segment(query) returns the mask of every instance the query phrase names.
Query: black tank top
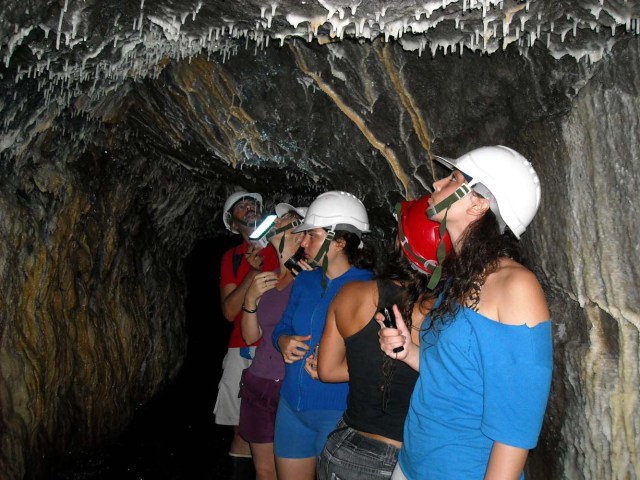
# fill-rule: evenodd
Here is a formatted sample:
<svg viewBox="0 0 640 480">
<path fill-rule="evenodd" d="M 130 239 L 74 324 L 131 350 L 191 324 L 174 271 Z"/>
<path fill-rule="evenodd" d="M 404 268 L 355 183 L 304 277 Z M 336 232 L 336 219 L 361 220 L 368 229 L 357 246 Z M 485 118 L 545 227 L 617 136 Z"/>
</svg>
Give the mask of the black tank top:
<svg viewBox="0 0 640 480">
<path fill-rule="evenodd" d="M 398 441 L 403 441 L 403 427 L 414 385 L 418 377 L 418 373 L 401 361 L 391 360 L 390 375 L 386 382 L 383 373 L 383 361 L 386 356 L 380 349 L 378 337 L 379 324 L 372 318 L 369 323 L 360 331 L 345 339 L 347 361 L 349 372 L 349 392 L 344 420 L 347 425 L 357 430 L 380 435 Z M 379 302 L 379 307 L 390 306 L 401 301 L 402 289 L 389 280 L 377 279 Z"/>
</svg>

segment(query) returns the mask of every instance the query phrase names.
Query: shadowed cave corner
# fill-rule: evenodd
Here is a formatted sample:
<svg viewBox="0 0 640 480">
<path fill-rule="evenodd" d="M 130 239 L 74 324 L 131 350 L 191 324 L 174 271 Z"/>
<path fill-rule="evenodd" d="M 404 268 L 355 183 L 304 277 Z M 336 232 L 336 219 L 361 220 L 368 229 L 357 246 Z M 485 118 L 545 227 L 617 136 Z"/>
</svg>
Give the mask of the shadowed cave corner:
<svg viewBox="0 0 640 480">
<path fill-rule="evenodd" d="M 185 273 L 188 291 L 185 301 L 188 342 L 187 356 L 177 378 L 147 404 L 140 407 L 126 431 L 121 435 L 93 450 L 71 453 L 60 460 L 44 477 L 53 480 L 133 480 L 226 479 L 231 477 L 231 468 L 227 451 L 232 435 L 231 428 L 214 424 L 213 410 L 222 365 L 231 325 L 222 320 L 218 292 L 219 263 L 223 253 L 238 240 L 226 236 L 200 240 L 185 260 Z"/>
</svg>

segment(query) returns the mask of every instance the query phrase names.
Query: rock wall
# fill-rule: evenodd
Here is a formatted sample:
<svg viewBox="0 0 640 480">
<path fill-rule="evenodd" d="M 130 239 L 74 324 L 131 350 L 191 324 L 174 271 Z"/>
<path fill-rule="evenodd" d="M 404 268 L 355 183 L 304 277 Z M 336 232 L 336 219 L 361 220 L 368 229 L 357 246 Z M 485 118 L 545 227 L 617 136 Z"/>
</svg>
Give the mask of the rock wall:
<svg viewBox="0 0 640 480">
<path fill-rule="evenodd" d="M 0 282 L 3 292 L 0 314 L 0 479 L 40 478 L 60 455 L 97 444 L 123 431 L 137 406 L 146 402 L 179 371 L 186 347 L 183 304 L 185 293 L 180 255 L 176 252 L 175 236 L 187 246 L 196 233 L 184 225 L 193 220 L 186 211 L 193 202 L 197 184 L 180 185 L 180 171 L 147 161 L 122 160 L 94 144 L 87 148 L 60 132 L 49 131 L 42 134 L 26 156 L 2 165 L 0 205 Z M 174 178 L 158 184 L 157 176 Z"/>
<path fill-rule="evenodd" d="M 640 211 L 635 193 L 640 185 L 640 90 L 639 69 L 640 47 L 638 41 L 630 41 L 600 65 L 575 98 L 569 114 L 560 121 L 550 136 L 547 127 L 539 126 L 536 142 L 549 158 L 541 161 L 542 175 L 549 186 L 545 189 L 544 211 L 534 223 L 533 251 L 542 253 L 535 258 L 550 292 L 555 325 L 556 356 L 553 394 L 548 414 L 543 463 L 553 459 L 553 478 L 588 479 L 623 479 L 640 477 L 640 419 L 637 414 L 640 400 L 639 352 L 640 302 L 638 287 L 640 280 L 637 218 Z M 543 142 L 543 134 L 547 134 L 549 142 Z"/>
<path fill-rule="evenodd" d="M 535 46 L 520 56 L 514 47 L 494 54 L 417 55 L 393 43 L 345 42 L 322 45 L 293 41 L 261 50 L 237 48 L 235 55 L 162 64 L 159 78 L 127 82 L 97 98 L 80 95 L 70 109 L 40 111 L 33 100 L 14 139 L 20 146 L 0 164 L 0 249 L 0 280 L 5 292 L 0 317 L 0 477 L 38 477 L 53 456 L 106 439 L 126 426 L 136 406 L 146 401 L 177 373 L 185 351 L 182 262 L 197 237 L 220 232 L 220 206 L 228 191 L 237 185 L 261 191 L 269 201 L 304 201 L 329 188 L 345 189 L 363 198 L 375 227 L 372 242 L 388 242 L 392 207 L 400 198 L 422 195 L 440 172 L 429 160 L 434 153 L 455 156 L 483 144 L 507 144 L 523 152 L 536 166 L 544 187 L 542 209 L 522 242 L 546 290 L 554 319 L 555 367 L 552 393 L 540 445 L 533 451 L 527 468 L 530 479 L 639 478 L 638 390 L 638 209 L 634 194 L 639 183 L 638 121 L 640 40 L 631 36 L 595 65 L 555 58 Z"/>
</svg>

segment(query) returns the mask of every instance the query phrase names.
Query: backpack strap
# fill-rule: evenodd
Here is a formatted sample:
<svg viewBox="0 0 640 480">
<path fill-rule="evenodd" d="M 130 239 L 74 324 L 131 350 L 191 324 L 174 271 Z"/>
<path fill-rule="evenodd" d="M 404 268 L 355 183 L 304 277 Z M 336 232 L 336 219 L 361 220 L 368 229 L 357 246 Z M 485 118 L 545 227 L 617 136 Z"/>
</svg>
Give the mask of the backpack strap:
<svg viewBox="0 0 640 480">
<path fill-rule="evenodd" d="M 234 247 L 234 249 L 232 259 L 232 266 L 234 277 L 237 277 L 237 274 L 241 263 L 243 258 L 243 255 L 237 253 L 237 247 Z"/>
</svg>

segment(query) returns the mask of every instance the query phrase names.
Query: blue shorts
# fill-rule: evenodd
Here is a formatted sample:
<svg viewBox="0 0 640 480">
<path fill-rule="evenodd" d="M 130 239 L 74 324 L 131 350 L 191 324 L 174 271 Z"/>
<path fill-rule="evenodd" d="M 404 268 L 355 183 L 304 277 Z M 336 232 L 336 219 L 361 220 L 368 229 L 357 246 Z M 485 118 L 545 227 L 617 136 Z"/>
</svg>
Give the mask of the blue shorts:
<svg viewBox="0 0 640 480">
<path fill-rule="evenodd" d="M 276 418 L 274 445 L 274 452 L 276 456 L 283 458 L 307 458 L 319 456 L 323 449 L 329 435 L 335 428 L 343 413 L 343 410 L 320 410 L 294 411 L 284 399 L 280 397 Z"/>
</svg>

